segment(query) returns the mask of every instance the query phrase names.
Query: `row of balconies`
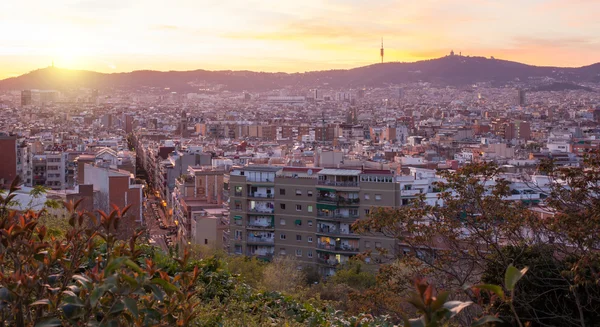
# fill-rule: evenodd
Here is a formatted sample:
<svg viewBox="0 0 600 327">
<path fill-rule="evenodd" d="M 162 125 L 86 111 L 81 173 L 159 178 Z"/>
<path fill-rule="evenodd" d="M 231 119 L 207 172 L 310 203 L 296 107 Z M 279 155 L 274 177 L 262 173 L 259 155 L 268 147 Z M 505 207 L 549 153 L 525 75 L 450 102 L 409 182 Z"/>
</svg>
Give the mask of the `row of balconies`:
<svg viewBox="0 0 600 327">
<path fill-rule="evenodd" d="M 340 197 L 330 198 L 332 197 L 317 197 L 317 201 L 319 202 L 328 203 L 339 205 L 359 205 L 360 201 L 360 198 L 348 199 Z"/>
<path fill-rule="evenodd" d="M 359 252 L 359 248 L 348 245 L 335 245 L 327 243 L 318 243 L 317 246 L 318 249 L 321 249 L 329 251 L 344 252 Z"/>
<path fill-rule="evenodd" d="M 320 185 L 334 186 L 343 187 L 357 187 L 359 186 L 359 182 L 345 181 L 344 182 L 340 181 L 320 180 L 318 180 L 317 184 Z"/>
</svg>

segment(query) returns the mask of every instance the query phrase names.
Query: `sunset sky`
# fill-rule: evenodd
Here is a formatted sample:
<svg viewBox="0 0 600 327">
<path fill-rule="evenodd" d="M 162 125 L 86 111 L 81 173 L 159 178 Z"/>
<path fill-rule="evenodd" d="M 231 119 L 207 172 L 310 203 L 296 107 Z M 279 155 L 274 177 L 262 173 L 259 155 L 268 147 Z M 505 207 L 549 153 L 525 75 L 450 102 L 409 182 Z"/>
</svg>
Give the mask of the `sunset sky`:
<svg viewBox="0 0 600 327">
<path fill-rule="evenodd" d="M 295 1 L 239 0 L 1 0 L 0 9 L 0 78 L 18 75 L 50 65 L 53 59 L 57 67 L 113 72 L 147 69 L 161 70 L 220 69 L 240 69 L 289 72 L 354 67 L 379 62 L 380 37 L 384 38 L 387 61 L 413 61 L 443 56 L 452 49 L 465 55 L 489 56 L 539 65 L 580 66 L 600 61 L 600 0 L 592 0 L 299 0 Z"/>
</svg>

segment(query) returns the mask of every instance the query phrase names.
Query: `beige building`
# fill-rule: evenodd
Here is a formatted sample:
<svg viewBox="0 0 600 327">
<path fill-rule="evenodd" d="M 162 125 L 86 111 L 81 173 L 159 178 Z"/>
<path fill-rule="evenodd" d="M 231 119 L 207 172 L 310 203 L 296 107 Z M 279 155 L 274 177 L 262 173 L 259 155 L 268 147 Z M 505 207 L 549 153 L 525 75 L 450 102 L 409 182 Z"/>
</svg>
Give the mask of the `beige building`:
<svg viewBox="0 0 600 327">
<path fill-rule="evenodd" d="M 325 275 L 333 274 L 336 266 L 344 263 L 358 253 L 370 250 L 376 255 L 378 247 L 394 252 L 395 240 L 379 236 L 366 236 L 352 233 L 351 226 L 357 219 L 364 219 L 369 213 L 372 207 L 398 207 L 399 184 L 394 183 L 394 174 L 388 170 L 329 169 L 297 167 L 247 166 L 232 171 L 230 178 L 230 230 L 231 234 L 229 251 L 233 253 L 256 256 L 269 259 L 276 255 L 287 255 L 296 257 L 298 261 L 305 265 L 318 265 L 320 272 Z"/>
</svg>

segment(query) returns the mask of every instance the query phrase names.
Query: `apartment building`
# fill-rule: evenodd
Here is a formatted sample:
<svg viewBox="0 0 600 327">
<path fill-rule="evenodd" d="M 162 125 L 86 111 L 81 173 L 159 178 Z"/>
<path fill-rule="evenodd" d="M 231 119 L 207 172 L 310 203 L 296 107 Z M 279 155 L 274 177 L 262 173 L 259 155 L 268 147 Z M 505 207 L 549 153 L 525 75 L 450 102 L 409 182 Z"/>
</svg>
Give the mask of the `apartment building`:
<svg viewBox="0 0 600 327">
<path fill-rule="evenodd" d="M 41 185 L 54 190 L 59 190 L 66 189 L 67 185 L 67 167 L 68 155 L 66 152 L 56 151 L 46 151 L 42 154 L 33 155 L 31 162 L 31 167 L 33 171 L 32 185 L 35 186 Z"/>
<path fill-rule="evenodd" d="M 337 265 L 342 264 L 358 253 L 371 250 L 376 255 L 379 249 L 394 250 L 395 241 L 378 235 L 358 235 L 351 232 L 351 225 L 358 219 L 363 219 L 368 216 L 372 207 L 394 207 L 398 205 L 398 184 L 394 182 L 393 172 L 381 170 L 329 169 L 297 167 L 247 166 L 232 170 L 230 177 L 230 252 L 269 259 L 276 255 L 287 255 L 296 257 L 301 265 L 317 265 L 324 276 L 333 274 Z"/>
</svg>

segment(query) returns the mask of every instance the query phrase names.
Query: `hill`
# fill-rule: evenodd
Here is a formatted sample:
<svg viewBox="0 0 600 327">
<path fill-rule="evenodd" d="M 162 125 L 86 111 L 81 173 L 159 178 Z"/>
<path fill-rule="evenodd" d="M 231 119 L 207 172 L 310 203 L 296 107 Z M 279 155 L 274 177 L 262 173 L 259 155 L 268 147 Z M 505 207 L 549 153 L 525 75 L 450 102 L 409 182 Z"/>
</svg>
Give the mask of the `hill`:
<svg viewBox="0 0 600 327">
<path fill-rule="evenodd" d="M 0 81 L 0 89 L 20 90 L 25 89 L 55 89 L 81 87 L 102 89 L 119 88 L 125 89 L 156 88 L 161 89 L 168 88 L 172 91 L 189 92 L 197 91 L 203 84 L 221 84 L 226 89 L 233 91 L 257 91 L 281 88 L 290 86 L 301 87 L 317 87 L 321 85 L 327 85 L 331 87 L 368 87 L 419 81 L 451 85 L 466 85 L 478 82 L 492 81 L 502 83 L 516 80 L 525 81 L 529 78 L 541 78 L 548 77 L 560 82 L 580 83 L 585 82 L 600 82 L 600 63 L 578 68 L 538 67 L 510 61 L 477 57 L 448 56 L 441 58 L 410 63 L 385 63 L 344 70 L 317 71 L 304 73 L 271 73 L 244 71 L 213 71 L 203 70 L 161 72 L 148 70 L 108 74 L 89 71 L 69 70 L 52 67 L 41 69 L 19 76 Z"/>
</svg>

